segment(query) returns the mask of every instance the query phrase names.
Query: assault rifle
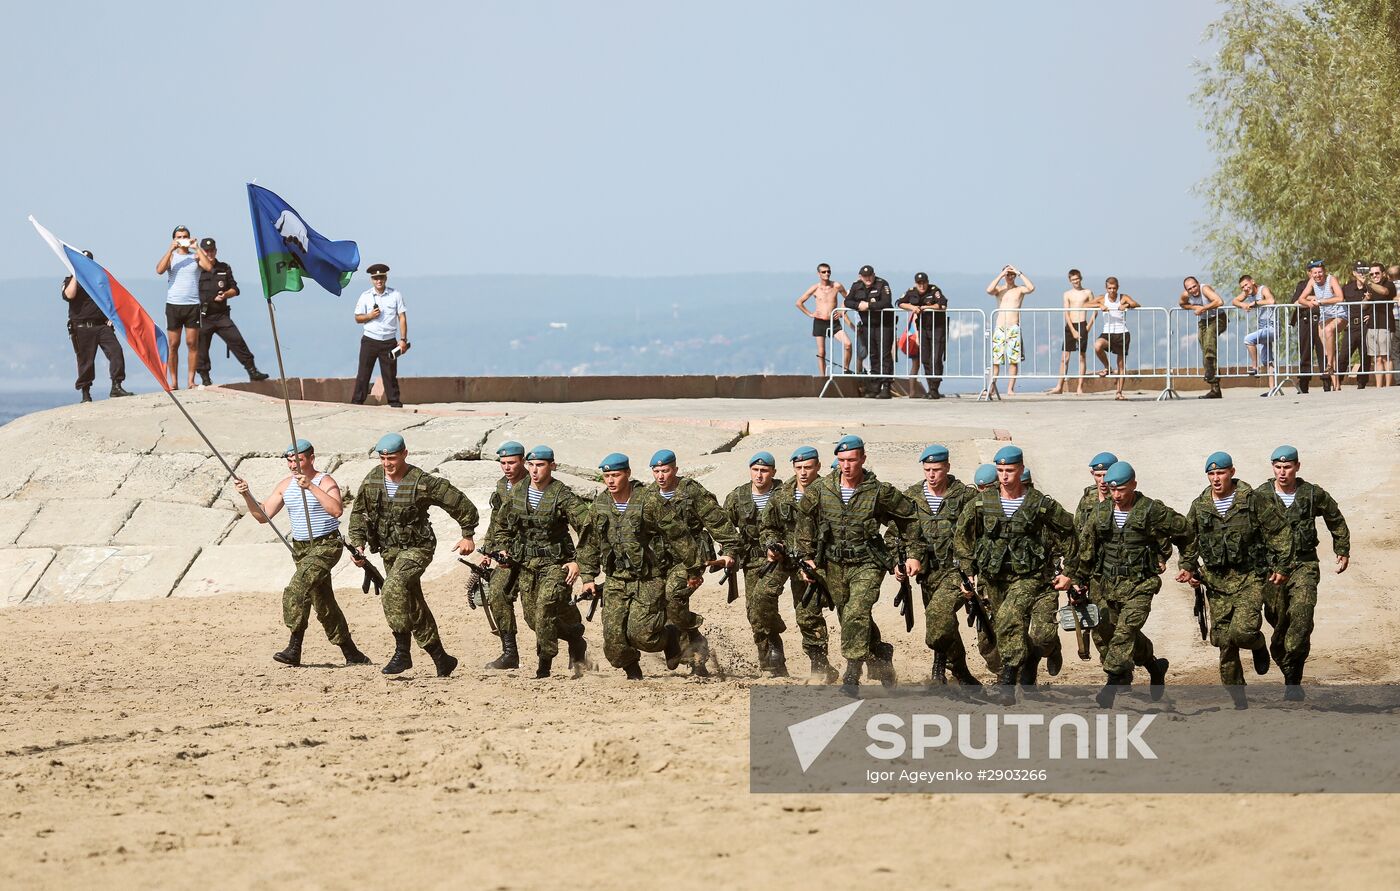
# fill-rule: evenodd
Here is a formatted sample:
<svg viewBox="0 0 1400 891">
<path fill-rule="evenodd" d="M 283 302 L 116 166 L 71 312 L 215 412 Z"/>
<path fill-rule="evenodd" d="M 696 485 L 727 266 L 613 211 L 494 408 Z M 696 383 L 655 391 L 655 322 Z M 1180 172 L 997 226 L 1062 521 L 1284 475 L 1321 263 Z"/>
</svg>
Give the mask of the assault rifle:
<svg viewBox="0 0 1400 891">
<path fill-rule="evenodd" d="M 727 587 L 726 603 L 732 603 L 738 599 L 738 593 L 736 571 L 739 565 L 737 558 L 734 563 L 724 568 L 718 583 Z M 718 571 L 723 567 L 721 561 L 713 560 L 708 563 L 710 573 Z"/>
<path fill-rule="evenodd" d="M 1098 614 L 1097 607 L 1089 601 L 1087 589 L 1081 586 L 1074 586 L 1067 593 L 1068 604 L 1061 613 L 1068 612 L 1070 625 L 1066 630 L 1073 630 L 1076 640 L 1078 657 L 1082 660 L 1088 660 L 1090 656 L 1091 629 L 1098 624 Z M 1062 627 L 1066 626 L 1062 617 Z"/>
<path fill-rule="evenodd" d="M 786 568 L 789 564 L 791 559 L 783 542 L 775 540 L 768 543 L 765 547 L 765 553 L 775 553 L 779 559 L 772 561 L 766 561 L 757 571 L 758 577 L 765 577 L 777 568 Z"/>
<path fill-rule="evenodd" d="M 1208 641 L 1209 637 L 1208 628 L 1209 623 L 1208 612 L 1207 587 L 1202 580 L 1199 584 L 1193 585 L 1194 597 L 1193 614 L 1197 621 L 1202 641 Z"/>
<path fill-rule="evenodd" d="M 912 601 L 912 587 L 911 580 L 905 569 L 907 553 L 902 544 L 897 549 L 897 568 L 901 575 L 899 589 L 894 599 L 894 603 L 904 620 L 907 633 L 912 632 L 914 623 Z"/>
<path fill-rule="evenodd" d="M 808 559 L 805 555 L 798 554 L 795 560 L 796 569 L 800 576 L 808 585 L 808 589 L 802 601 L 803 606 L 809 606 L 815 598 L 819 608 L 832 610 L 836 609 L 834 602 L 829 590 L 825 584 L 807 563 Z"/>
<path fill-rule="evenodd" d="M 376 596 L 380 596 L 386 580 L 383 575 L 372 563 L 364 553 L 350 545 L 348 541 L 342 538 L 342 543 L 345 548 L 357 562 L 362 562 L 362 567 L 364 574 L 362 585 L 362 593 L 368 594 L 372 585 Z"/>
<path fill-rule="evenodd" d="M 960 579 L 960 586 L 965 596 L 965 604 L 968 627 L 975 627 L 978 632 L 985 635 L 992 644 L 996 644 L 996 636 L 993 622 L 987 604 L 976 590 L 976 586 L 962 569 L 959 561 L 953 560 L 953 566 Z"/>
<path fill-rule="evenodd" d="M 576 605 L 585 600 L 589 601 L 590 605 L 585 617 L 586 621 L 592 621 L 597 610 L 603 599 L 603 592 L 601 587 L 596 587 L 592 593 L 581 592 L 572 599 L 572 603 Z"/>
<path fill-rule="evenodd" d="M 483 608 L 488 624 L 493 633 L 498 633 L 498 626 L 490 608 L 487 596 L 487 588 L 495 572 L 494 567 L 486 567 L 468 560 L 462 556 L 458 556 L 458 561 L 468 567 L 469 573 L 467 584 L 468 603 L 471 609 Z M 494 561 L 495 555 L 489 555 Z"/>
</svg>

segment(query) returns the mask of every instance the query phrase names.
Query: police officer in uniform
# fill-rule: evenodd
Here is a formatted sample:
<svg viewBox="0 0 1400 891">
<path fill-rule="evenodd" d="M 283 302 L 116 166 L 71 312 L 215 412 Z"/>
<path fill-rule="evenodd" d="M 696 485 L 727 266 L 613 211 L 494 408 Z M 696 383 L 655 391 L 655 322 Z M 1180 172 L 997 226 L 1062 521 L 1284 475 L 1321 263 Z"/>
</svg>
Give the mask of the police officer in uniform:
<svg viewBox="0 0 1400 891">
<path fill-rule="evenodd" d="M 893 365 L 894 329 L 892 314 L 883 311 L 894 308 L 890 283 L 876 275 L 872 266 L 861 266 L 858 278 L 847 293 L 844 302 L 847 308 L 856 311 L 859 326 L 857 350 L 858 362 L 869 356 L 868 372 L 874 376 L 872 382 L 864 388 L 864 395 L 869 398 L 890 399 Z"/>
<path fill-rule="evenodd" d="M 1269 649 L 1285 680 L 1285 698 L 1294 701 L 1304 700 L 1301 680 L 1310 645 L 1320 572 L 1316 518 L 1322 518 L 1330 534 L 1338 573 L 1345 572 L 1349 565 L 1350 541 L 1349 528 L 1334 498 L 1321 487 L 1297 477 L 1301 464 L 1296 448 L 1284 444 L 1270 455 L 1274 476 L 1272 491 L 1282 507 L 1290 532 L 1289 555 L 1285 565 L 1286 580 L 1282 584 L 1268 583 L 1264 589 L 1264 616 L 1273 629 Z"/>
<path fill-rule="evenodd" d="M 917 524 L 918 545 L 908 553 L 920 561 L 924 571 L 919 577 L 925 611 L 926 645 L 933 653 L 932 683 L 946 686 L 949 668 L 958 682 L 966 686 L 982 686 L 967 666 L 965 648 L 959 632 L 956 610 L 963 604 L 962 584 L 953 564 L 953 536 L 958 516 L 967 503 L 976 498 L 976 491 L 951 475 L 949 451 L 945 445 L 933 444 L 924 449 L 919 458 L 925 480 L 909 487 L 904 494 L 913 503 Z M 887 544 L 893 549 L 898 545 L 893 529 L 886 531 Z M 894 575 L 901 580 L 906 577 L 903 567 L 896 563 Z"/>
<path fill-rule="evenodd" d="M 100 347 L 108 362 L 111 381 L 110 397 L 116 398 L 133 395 L 120 386 L 125 376 L 124 354 L 110 321 L 72 275 L 64 279 L 61 291 L 63 298 L 68 305 L 68 329 L 78 366 L 78 376 L 74 387 L 82 393 L 80 402 L 92 402 L 90 388 L 95 379 L 95 355 Z M 93 254 L 85 249 L 83 255 L 93 260 Z"/>
<path fill-rule="evenodd" d="M 926 399 L 941 399 L 940 387 L 945 364 L 948 300 L 939 287 L 930 283 L 927 273 L 921 272 L 915 274 L 915 284 L 902 296 L 897 307 L 915 313 L 919 340 L 919 361 L 927 381 Z"/>
<path fill-rule="evenodd" d="M 722 508 L 737 532 L 737 560 L 743 571 L 744 594 L 747 614 L 757 651 L 759 668 L 775 677 L 788 676 L 781 634 L 786 628 L 779 614 L 778 603 L 781 588 L 773 589 L 758 572 L 768 563 L 761 528 L 763 515 L 781 481 L 775 477 L 776 465 L 774 456 L 765 450 L 752 455 L 749 463 L 750 481 L 740 484 L 726 496 Z"/>
<path fill-rule="evenodd" d="M 1057 621 L 1058 593 L 1071 587 L 1073 579 L 1054 568 L 1060 558 L 1072 566 L 1076 548 L 1073 517 L 1060 504 L 1040 490 L 1026 487 L 1021 478 L 1025 463 L 1021 448 L 1006 445 L 993 456 L 999 484 L 982 491 L 959 515 L 953 550 L 963 565 L 973 567 L 975 578 L 992 603 L 997 647 L 1001 662 L 999 699 L 1014 703 L 1014 688 L 1018 680 L 1025 689 L 1035 686 L 1039 661 L 1044 657 L 1048 674 L 1056 676 L 1062 668 L 1062 656 Z"/>
<path fill-rule="evenodd" d="M 766 557 L 772 567 L 760 580 L 764 587 L 763 597 L 770 598 L 776 610 L 784 585 L 790 582 L 796 620 L 810 664 L 809 683 L 832 684 L 838 676 L 828 659 L 829 632 L 821 603 L 814 597 L 808 598 L 808 583 L 796 569 L 795 560 L 799 558 L 796 539 L 797 508 L 806 494 L 821 478 L 820 454 L 812 446 L 799 446 L 792 454 L 793 477 L 775 486 L 761 519 L 761 536 Z M 769 549 L 772 543 L 781 543 L 783 550 Z M 779 631 L 786 630 L 778 617 Z"/>
<path fill-rule="evenodd" d="M 581 676 L 587 665 L 583 618 L 571 598 L 571 589 L 580 572 L 570 528 L 583 535 L 590 524 L 590 506 L 565 484 L 553 478 L 556 461 L 551 447 L 540 444 L 525 455 L 530 483 L 514 487 L 502 508 L 501 535 L 507 556 L 517 565 L 517 582 L 526 621 L 536 636 L 538 661 L 537 678 L 549 677 L 560 639 L 568 643 L 570 667 L 575 677 Z"/>
<path fill-rule="evenodd" d="M 668 448 L 653 454 L 650 464 L 656 485 L 644 490 L 643 497 L 657 500 L 659 512 L 677 517 L 679 522 L 662 525 L 666 535 L 665 566 L 667 622 L 677 630 L 683 649 L 683 657 L 689 661 L 694 676 L 708 677 L 709 645 L 700 628 L 704 618 L 690 609 L 691 595 L 702 584 L 705 568 L 710 565 L 731 566 L 734 562 L 733 554 L 738 541 L 736 532 L 714 495 L 692 478 L 678 476 L 676 454 Z M 721 554 L 716 565 L 714 557 L 714 546 L 720 544 Z"/>
<path fill-rule="evenodd" d="M 839 470 L 811 487 L 799 505 L 796 540 L 798 553 L 809 556 L 808 569 L 824 577 L 840 621 L 842 654 L 848 662 L 841 680 L 844 694 L 858 696 L 862 669 L 868 662 L 870 676 L 887 687 L 896 685 L 892 646 L 883 640 L 871 613 L 885 575 L 892 570 L 894 558 L 881 534 L 882 527 L 893 526 L 911 553 L 918 543 L 914 506 L 906 496 L 865 469 L 866 455 L 862 438 L 846 434 L 835 444 Z M 923 567 L 919 559 L 911 555 L 905 561 L 904 572 L 917 577 Z"/>
<path fill-rule="evenodd" d="M 400 356 L 409 349 L 406 310 L 402 296 L 396 289 L 387 287 L 388 266 L 381 263 L 369 266 L 367 270 L 373 286 L 362 293 L 355 306 L 355 321 L 366 327 L 360 343 L 356 382 L 351 400 L 352 404 L 364 404 L 369 394 L 370 377 L 377 361 L 383 382 L 385 399 L 391 407 L 402 407 L 397 371 L 396 349 Z"/>
<path fill-rule="evenodd" d="M 382 553 L 386 573 L 381 602 L 395 641 L 395 654 L 382 670 L 386 674 L 398 674 L 412 667 L 410 633 L 433 660 L 438 677 L 449 676 L 459 661 L 445 652 L 439 637 L 437 625 L 421 587 L 421 577 L 433 558 L 437 541 L 428 518 L 428 508 L 435 506 L 447 512 L 460 526 L 461 538 L 452 548 L 462 556 L 475 550 L 474 536 L 479 517 L 475 504 L 445 478 L 425 472 L 407 462 L 408 452 L 401 434 L 385 434 L 374 447 L 381 464 L 369 472 L 354 497 L 350 525 L 350 545 L 359 552 L 367 544 L 372 552 Z M 364 566 L 364 558 L 353 558 L 357 566 Z"/>
<path fill-rule="evenodd" d="M 519 668 L 516 618 L 513 606 L 518 594 L 517 573 L 514 567 L 502 567 L 494 573 L 488 585 L 486 607 L 490 612 L 501 640 L 502 654 L 484 666 L 487 670 L 506 670 Z M 502 474 L 489 501 L 491 515 L 483 547 L 484 555 L 480 565 L 489 568 L 494 562 L 489 555 L 501 551 L 503 544 L 500 539 L 500 520 L 503 508 L 515 487 L 527 480 L 524 445 L 515 441 L 507 441 L 497 448 L 496 453 Z"/>
<path fill-rule="evenodd" d="M 1151 610 L 1153 598 L 1161 589 L 1161 554 L 1163 540 L 1172 543 L 1183 556 L 1192 545 L 1193 533 L 1185 518 L 1163 503 L 1138 493 L 1134 468 L 1126 462 L 1115 462 L 1104 472 L 1103 479 L 1110 492 L 1111 500 L 1094 504 L 1078 527 L 1077 577 L 1090 580 L 1090 599 L 1098 606 L 1099 620 L 1092 632 L 1108 680 L 1097 698 L 1101 706 L 1110 708 L 1120 687 L 1131 685 L 1135 666 L 1149 672 L 1151 699 L 1161 699 L 1169 661 L 1155 655 L 1152 642 L 1142 631 Z"/>
<path fill-rule="evenodd" d="M 1247 708 L 1245 678 L 1239 654 L 1241 649 L 1251 650 L 1256 674 L 1267 674 L 1270 656 L 1260 625 L 1264 583 L 1280 585 L 1287 581 L 1286 568 L 1290 547 L 1290 530 L 1278 499 L 1234 477 L 1233 458 L 1223 451 L 1210 454 L 1204 467 L 1210 484 L 1190 506 L 1187 517 L 1195 536 L 1194 544 L 1183 553 L 1177 581 L 1193 585 L 1206 584 L 1211 621 L 1210 640 L 1219 650 L 1220 676 L 1238 709 Z"/>
<path fill-rule="evenodd" d="M 251 381 L 256 382 L 268 379 L 268 375 L 257 369 L 254 357 L 240 331 L 231 318 L 228 301 L 239 295 L 240 291 L 229 264 L 218 259 L 216 241 L 207 237 L 200 241 L 200 247 L 212 262 L 210 269 L 201 268 L 199 281 L 200 323 L 196 370 L 203 385 L 211 385 L 211 362 L 209 354 L 213 338 L 217 334 L 237 361 L 244 367 Z"/>
</svg>

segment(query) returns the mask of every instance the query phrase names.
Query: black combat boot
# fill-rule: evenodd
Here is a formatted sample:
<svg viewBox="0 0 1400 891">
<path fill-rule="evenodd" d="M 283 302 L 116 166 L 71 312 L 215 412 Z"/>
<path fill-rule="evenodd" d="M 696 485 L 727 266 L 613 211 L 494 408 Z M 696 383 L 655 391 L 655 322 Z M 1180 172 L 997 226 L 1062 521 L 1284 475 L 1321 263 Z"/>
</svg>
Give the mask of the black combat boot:
<svg viewBox="0 0 1400 891">
<path fill-rule="evenodd" d="M 1266 646 L 1261 644 L 1260 646 L 1252 650 L 1254 669 L 1258 675 L 1263 675 L 1268 672 L 1270 663 L 1270 658 L 1268 650 Z"/>
<path fill-rule="evenodd" d="M 1295 668 L 1284 672 L 1285 688 L 1284 700 L 1289 701 L 1305 701 L 1305 694 L 1301 682 L 1302 668 Z"/>
<path fill-rule="evenodd" d="M 491 670 L 510 670 L 519 668 L 519 657 L 516 634 L 512 632 L 500 632 L 502 648 L 502 654 L 494 660 L 485 664 L 484 668 Z"/>
<path fill-rule="evenodd" d="M 122 386 L 120 382 L 113 382 L 109 395 L 112 398 L 128 397 L 134 395 L 130 392 L 125 390 Z"/>
<path fill-rule="evenodd" d="M 1245 685 L 1241 684 L 1237 685 L 1226 685 L 1226 689 L 1230 696 L 1234 704 L 1235 710 L 1243 710 L 1248 708 L 1248 704 Z"/>
<path fill-rule="evenodd" d="M 954 678 L 963 686 L 982 688 L 982 683 L 978 678 L 971 673 L 964 656 L 954 661 L 951 667 L 951 671 Z"/>
<path fill-rule="evenodd" d="M 643 679 L 643 674 L 639 662 L 634 662 L 624 667 L 625 675 L 626 679 L 634 681 Z"/>
<path fill-rule="evenodd" d="M 273 659 L 280 663 L 291 666 L 301 666 L 301 654 L 304 631 L 295 631 L 290 634 L 289 643 L 283 651 L 274 654 Z"/>
<path fill-rule="evenodd" d="M 547 678 L 551 676 L 552 664 L 553 659 L 542 654 L 538 654 L 538 665 L 536 675 L 537 679 Z"/>
<path fill-rule="evenodd" d="M 887 400 L 892 398 L 891 387 L 893 386 L 888 382 L 884 382 L 880 386 L 877 392 L 876 399 Z"/>
<path fill-rule="evenodd" d="M 212 386 L 212 380 L 209 372 L 199 372 L 200 382 L 202 386 Z"/>
<path fill-rule="evenodd" d="M 434 664 L 438 677 L 449 677 L 459 663 L 458 659 L 446 653 L 439 640 L 429 647 L 425 647 L 425 651 L 429 654 Z"/>
<path fill-rule="evenodd" d="M 663 652 L 667 669 L 674 670 L 679 666 L 681 659 L 681 648 L 679 642 L 677 628 L 668 624 L 665 628 L 665 634 L 663 646 Z"/>
<path fill-rule="evenodd" d="M 690 664 L 692 676 L 705 678 L 712 677 L 708 667 L 710 652 L 707 638 L 697 628 L 688 630 L 688 647 L 691 658 Z"/>
<path fill-rule="evenodd" d="M 893 663 L 894 650 L 892 645 L 887 642 L 881 641 L 872 647 L 872 658 L 869 664 L 868 669 L 871 678 L 879 681 L 884 687 L 891 688 L 897 686 L 897 680 Z"/>
<path fill-rule="evenodd" d="M 776 634 L 769 638 L 768 655 L 768 669 L 773 677 L 788 677 L 789 675 L 786 664 L 785 650 L 780 636 Z"/>
<path fill-rule="evenodd" d="M 1169 666 L 1169 660 L 1163 657 L 1157 657 L 1147 666 L 1150 679 L 1149 693 L 1152 701 L 1160 701 L 1164 694 L 1164 687 Z"/>
<path fill-rule="evenodd" d="M 1015 689 L 1017 681 L 1017 668 L 1004 665 L 998 675 L 997 688 L 990 695 L 993 701 L 1006 705 L 1015 705 Z"/>
<path fill-rule="evenodd" d="M 1096 695 L 1096 700 L 1099 706 L 1106 709 L 1113 706 L 1116 696 L 1121 689 L 1131 684 L 1131 674 L 1126 675 L 1108 674 L 1104 687 Z"/>
<path fill-rule="evenodd" d="M 862 386 L 861 391 L 864 398 L 869 398 L 873 399 L 878 397 L 880 390 L 880 384 L 874 382 Z"/>
<path fill-rule="evenodd" d="M 842 694 L 853 698 L 859 698 L 860 679 L 863 666 L 862 660 L 849 660 L 842 678 L 840 690 Z"/>
<path fill-rule="evenodd" d="M 381 669 L 382 673 L 390 675 L 399 674 L 413 666 L 410 649 L 411 637 L 410 632 L 394 632 L 395 649 L 390 661 Z"/>
<path fill-rule="evenodd" d="M 810 662 L 809 684 L 832 684 L 838 679 L 838 672 L 831 666 L 825 649 L 814 649 L 807 650 Z"/>
<path fill-rule="evenodd" d="M 943 397 L 940 391 L 940 383 L 932 383 L 927 386 L 927 390 L 925 396 L 926 399 L 935 400 L 943 398 Z"/>
<path fill-rule="evenodd" d="M 931 682 L 932 685 L 941 686 L 947 686 L 947 661 L 946 654 L 940 651 L 935 651 L 933 659 Z"/>
<path fill-rule="evenodd" d="M 269 375 L 260 371 L 255 366 L 248 369 L 249 378 L 251 382 L 257 382 L 269 379 Z"/>
<path fill-rule="evenodd" d="M 1028 654 L 1025 660 L 1020 667 L 1019 672 L 1019 682 L 1023 689 L 1032 689 L 1036 686 L 1040 656 Z"/>
<path fill-rule="evenodd" d="M 346 665 L 356 665 L 371 664 L 371 660 L 359 650 L 351 638 L 347 635 L 344 642 L 340 646 Z"/>
<path fill-rule="evenodd" d="M 89 403 L 93 401 L 91 396 L 90 387 L 82 387 L 81 392 L 80 403 Z"/>
<path fill-rule="evenodd" d="M 578 627 L 572 636 L 567 639 L 569 664 L 574 677 L 581 677 L 583 673 L 591 668 L 587 655 L 588 645 L 582 627 Z"/>
<path fill-rule="evenodd" d="M 1054 651 L 1045 657 L 1046 673 L 1052 677 L 1058 676 L 1062 668 L 1063 662 L 1062 648 L 1057 647 Z"/>
</svg>

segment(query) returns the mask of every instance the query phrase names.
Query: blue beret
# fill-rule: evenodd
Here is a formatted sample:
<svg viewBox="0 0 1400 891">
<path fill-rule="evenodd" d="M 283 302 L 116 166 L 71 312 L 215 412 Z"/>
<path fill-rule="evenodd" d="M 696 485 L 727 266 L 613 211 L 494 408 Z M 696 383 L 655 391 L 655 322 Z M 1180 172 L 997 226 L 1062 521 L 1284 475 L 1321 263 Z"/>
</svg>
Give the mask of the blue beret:
<svg viewBox="0 0 1400 891">
<path fill-rule="evenodd" d="M 1206 461 L 1205 470 L 1208 472 L 1213 470 L 1228 469 L 1233 469 L 1233 460 L 1229 454 L 1222 451 L 1218 451 L 1211 454 Z"/>
<path fill-rule="evenodd" d="M 920 463 L 937 462 L 948 462 L 950 457 L 948 447 L 941 445 L 935 444 L 929 446 L 924 449 L 920 457 Z"/>
<path fill-rule="evenodd" d="M 1105 474 L 1104 481 L 1106 485 L 1122 485 L 1135 480 L 1135 470 L 1128 462 L 1118 461 L 1109 467 Z"/>
<path fill-rule="evenodd" d="M 312 444 L 307 440 L 303 438 L 298 438 L 293 446 L 289 446 L 284 452 L 284 457 L 290 457 L 296 454 L 310 453 L 314 451 Z"/>
<path fill-rule="evenodd" d="M 496 450 L 497 457 L 522 456 L 525 454 L 525 448 L 521 443 L 514 441 L 507 441 L 499 446 Z"/>
<path fill-rule="evenodd" d="M 801 446 L 794 450 L 791 457 L 792 462 L 804 461 L 819 458 L 819 452 L 814 448 L 810 446 Z"/>
<path fill-rule="evenodd" d="M 830 468 L 834 471 L 839 468 L 839 461 L 833 458 L 833 461 Z"/>
<path fill-rule="evenodd" d="M 627 456 L 616 452 L 608 455 L 600 461 L 599 468 L 604 471 L 609 471 L 630 470 L 630 462 Z"/>
<path fill-rule="evenodd" d="M 1018 447 L 1013 445 L 1009 445 L 1002 448 L 996 452 L 993 463 L 997 465 L 1023 463 L 1024 459 L 1022 450 Z"/>
<path fill-rule="evenodd" d="M 853 435 L 845 435 L 838 440 L 835 445 L 835 453 L 838 454 L 845 451 L 858 450 L 862 450 L 866 447 L 863 441 L 859 436 Z"/>
<path fill-rule="evenodd" d="M 990 464 L 982 464 L 976 470 L 974 476 L 974 484 L 979 487 L 991 484 L 997 482 L 997 474 L 994 466 Z"/>
<path fill-rule="evenodd" d="M 760 451 L 752 456 L 748 463 L 750 467 L 757 465 L 761 465 L 773 468 L 777 466 L 773 455 L 766 451 Z"/>
<path fill-rule="evenodd" d="M 1298 452 L 1295 447 L 1288 445 L 1283 445 L 1275 449 L 1271 456 L 1271 462 L 1295 462 L 1299 461 Z"/>
<path fill-rule="evenodd" d="M 402 436 L 396 433 L 389 433 L 381 437 L 376 444 L 373 451 L 382 454 L 390 454 L 399 452 L 405 450 L 406 444 Z"/>
<path fill-rule="evenodd" d="M 666 449 L 658 450 L 651 458 L 649 466 L 654 467 L 670 464 L 674 464 L 678 461 L 675 454 L 672 450 Z"/>
<path fill-rule="evenodd" d="M 1099 453 L 1093 457 L 1089 463 L 1090 469 L 1094 471 L 1105 471 L 1119 460 L 1113 453 L 1105 451 Z"/>
<path fill-rule="evenodd" d="M 546 445 L 537 445 L 528 452 L 525 460 L 554 461 L 555 457 L 553 449 Z"/>
<path fill-rule="evenodd" d="M 1022 483 L 1030 483 L 1033 479 L 1031 471 L 1028 467 L 1024 467 L 1020 478 Z"/>
</svg>

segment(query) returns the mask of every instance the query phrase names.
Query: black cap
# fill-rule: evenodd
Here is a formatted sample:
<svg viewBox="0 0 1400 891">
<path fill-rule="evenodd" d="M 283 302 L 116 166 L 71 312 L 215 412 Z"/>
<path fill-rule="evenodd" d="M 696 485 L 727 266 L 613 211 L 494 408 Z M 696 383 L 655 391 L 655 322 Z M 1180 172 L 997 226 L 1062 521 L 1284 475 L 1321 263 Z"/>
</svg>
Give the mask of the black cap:
<svg viewBox="0 0 1400 891">
<path fill-rule="evenodd" d="M 916 284 L 928 284 L 929 280 L 927 273 L 923 272 L 917 272 L 914 279 Z"/>
<path fill-rule="evenodd" d="M 875 276 L 875 271 L 873 267 L 869 265 L 865 265 L 860 268 L 859 273 L 860 276 Z"/>
<path fill-rule="evenodd" d="M 215 239 L 208 237 L 201 239 L 200 246 L 205 251 L 216 249 L 217 247 Z"/>
<path fill-rule="evenodd" d="M 389 267 L 385 264 L 379 263 L 371 265 L 367 268 L 367 272 L 371 277 L 383 275 L 386 276 L 389 271 Z"/>
</svg>

